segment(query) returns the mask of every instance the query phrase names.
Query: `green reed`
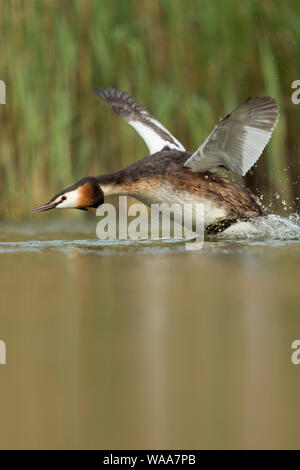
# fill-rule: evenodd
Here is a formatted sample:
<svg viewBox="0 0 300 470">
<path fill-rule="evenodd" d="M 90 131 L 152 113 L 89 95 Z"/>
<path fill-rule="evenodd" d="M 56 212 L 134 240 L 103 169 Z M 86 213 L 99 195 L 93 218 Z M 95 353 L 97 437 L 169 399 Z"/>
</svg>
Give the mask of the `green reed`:
<svg viewBox="0 0 300 470">
<path fill-rule="evenodd" d="M 86 175 L 112 171 L 147 154 L 146 148 L 132 129 L 93 93 L 93 85 L 115 86 L 131 92 L 191 150 L 196 149 L 206 137 L 218 119 L 251 95 L 273 95 L 280 104 L 280 122 L 270 145 L 256 167 L 246 179 L 249 186 L 270 200 L 277 191 L 286 201 L 294 201 L 299 193 L 300 108 L 291 103 L 291 82 L 300 78 L 299 58 L 300 42 L 300 9 L 298 1 L 240 0 L 63 0 L 0 0 L 0 77 L 7 85 L 7 105 L 0 105 L 0 216 L 25 216 L 33 206 L 45 201 L 57 191 Z"/>
</svg>

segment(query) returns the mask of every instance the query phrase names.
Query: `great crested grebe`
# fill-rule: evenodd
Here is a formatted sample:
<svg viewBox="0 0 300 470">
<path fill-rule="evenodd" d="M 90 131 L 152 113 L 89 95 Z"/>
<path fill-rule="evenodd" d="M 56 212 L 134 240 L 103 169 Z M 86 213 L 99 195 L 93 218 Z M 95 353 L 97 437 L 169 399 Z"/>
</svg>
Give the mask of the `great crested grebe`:
<svg viewBox="0 0 300 470">
<path fill-rule="evenodd" d="M 204 204 L 204 225 L 208 234 L 214 234 L 225 230 L 234 223 L 241 220 L 248 220 L 265 214 L 256 196 L 247 188 L 227 177 L 218 176 L 208 170 L 221 167 L 242 176 L 255 164 L 269 140 L 278 121 L 278 107 L 276 101 L 269 97 L 250 98 L 220 121 L 202 145 L 192 154 L 186 151 L 182 144 L 141 105 L 133 97 L 122 91 L 112 88 L 95 88 L 96 93 L 104 100 L 111 104 L 115 112 L 123 117 L 139 134 L 145 142 L 151 154 L 118 171 L 108 174 L 91 177 L 86 177 L 55 195 L 49 202 L 34 209 L 33 212 L 40 212 L 56 208 L 74 208 L 84 210 L 96 208 L 104 202 L 104 197 L 110 195 L 126 195 L 131 196 L 149 205 L 153 203 L 183 204 L 200 203 Z"/>
</svg>

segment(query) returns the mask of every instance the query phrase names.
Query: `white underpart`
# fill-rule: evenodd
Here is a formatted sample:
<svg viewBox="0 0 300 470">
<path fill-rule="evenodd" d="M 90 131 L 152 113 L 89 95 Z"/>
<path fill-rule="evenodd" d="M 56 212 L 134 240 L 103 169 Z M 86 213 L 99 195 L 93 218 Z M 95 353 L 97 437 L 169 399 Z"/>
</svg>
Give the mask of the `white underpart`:
<svg viewBox="0 0 300 470">
<path fill-rule="evenodd" d="M 181 143 L 164 127 L 157 121 L 153 119 L 149 119 L 149 122 L 151 122 L 158 127 L 168 134 L 174 142 L 170 142 L 164 139 L 154 130 L 146 124 L 140 121 L 128 121 L 131 126 L 135 129 L 145 142 L 151 154 L 161 151 L 164 147 L 168 146 L 171 149 L 175 149 L 185 151 L 185 149 Z"/>
<path fill-rule="evenodd" d="M 76 208 L 78 204 L 79 195 L 78 194 L 78 189 L 71 191 L 61 196 L 59 196 L 55 202 L 60 201 L 64 195 L 67 198 L 61 202 L 57 205 L 57 208 Z"/>
<path fill-rule="evenodd" d="M 184 193 L 175 191 L 170 188 L 165 187 L 151 193 L 140 195 L 132 195 L 137 199 L 149 206 L 152 204 L 159 204 L 166 203 L 170 205 L 175 204 L 179 204 L 182 209 L 185 204 L 204 204 L 204 225 L 205 227 L 214 222 L 218 218 L 225 217 L 227 213 L 225 209 L 221 207 L 219 207 L 211 201 L 204 198 L 199 198 L 192 195 L 188 193 Z M 193 210 L 193 216 L 195 216 L 195 210 Z M 180 212 L 183 213 L 183 210 Z"/>
<path fill-rule="evenodd" d="M 101 184 L 101 188 L 105 197 L 108 196 L 112 195 L 116 195 L 121 194 L 119 187 L 114 184 Z"/>
<path fill-rule="evenodd" d="M 250 221 L 238 221 L 237 223 L 233 224 L 230 226 L 225 230 L 216 236 L 219 238 L 227 238 L 225 237 L 231 238 L 240 237 L 238 238 L 245 237 L 254 232 L 256 228 L 254 223 Z"/>
</svg>

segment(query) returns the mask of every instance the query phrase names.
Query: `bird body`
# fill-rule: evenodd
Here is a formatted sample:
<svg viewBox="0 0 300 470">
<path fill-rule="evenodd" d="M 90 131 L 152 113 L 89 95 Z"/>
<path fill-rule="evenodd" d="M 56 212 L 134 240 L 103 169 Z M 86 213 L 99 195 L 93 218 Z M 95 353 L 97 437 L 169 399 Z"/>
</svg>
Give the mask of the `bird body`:
<svg viewBox="0 0 300 470">
<path fill-rule="evenodd" d="M 54 196 L 48 203 L 35 209 L 34 213 L 56 208 L 75 208 L 85 210 L 91 207 L 95 208 L 102 204 L 106 196 L 119 194 L 131 196 L 148 205 L 166 203 L 170 205 L 175 204 L 181 207 L 186 204 L 204 204 L 204 224 L 208 233 L 213 234 L 223 231 L 239 220 L 246 220 L 265 215 L 258 199 L 250 190 L 226 177 L 210 172 L 210 168 L 222 168 L 235 171 L 238 175 L 244 175 L 255 163 L 269 140 L 276 125 L 278 117 L 278 108 L 274 99 L 266 97 L 249 99 L 219 122 L 204 143 L 193 153 L 187 152 L 179 141 L 131 96 L 117 89 L 105 89 L 101 88 L 96 90 L 100 97 L 111 104 L 116 113 L 120 114 L 142 137 L 152 154 L 139 160 L 124 168 L 109 174 L 85 178 Z"/>
<path fill-rule="evenodd" d="M 191 153 L 175 150 L 168 150 L 151 155 L 135 162 L 123 169 L 113 173 L 96 177 L 99 184 L 105 196 L 114 195 L 129 195 L 148 205 L 162 203 L 183 205 L 188 204 L 204 204 L 204 222 L 205 228 L 217 219 L 225 217 L 234 217 L 249 218 L 264 215 L 264 212 L 256 197 L 248 189 L 226 177 L 218 176 L 210 172 L 200 173 L 194 173 L 184 166 Z"/>
</svg>

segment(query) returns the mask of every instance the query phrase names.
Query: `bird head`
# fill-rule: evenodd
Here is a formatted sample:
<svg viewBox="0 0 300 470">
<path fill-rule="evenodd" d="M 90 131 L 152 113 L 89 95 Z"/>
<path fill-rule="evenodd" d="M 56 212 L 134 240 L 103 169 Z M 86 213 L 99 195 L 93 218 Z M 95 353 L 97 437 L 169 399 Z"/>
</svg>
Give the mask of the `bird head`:
<svg viewBox="0 0 300 470">
<path fill-rule="evenodd" d="M 99 183 L 95 177 L 86 177 L 74 184 L 74 185 L 63 190 L 57 194 L 47 203 L 33 209 L 32 212 L 41 212 L 57 208 L 63 209 L 64 208 L 73 208 L 83 210 L 88 210 L 88 208 L 96 208 L 104 202 L 104 195 L 102 190 L 99 185 Z"/>
</svg>

